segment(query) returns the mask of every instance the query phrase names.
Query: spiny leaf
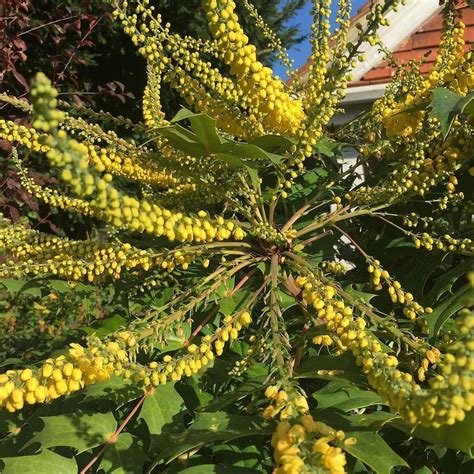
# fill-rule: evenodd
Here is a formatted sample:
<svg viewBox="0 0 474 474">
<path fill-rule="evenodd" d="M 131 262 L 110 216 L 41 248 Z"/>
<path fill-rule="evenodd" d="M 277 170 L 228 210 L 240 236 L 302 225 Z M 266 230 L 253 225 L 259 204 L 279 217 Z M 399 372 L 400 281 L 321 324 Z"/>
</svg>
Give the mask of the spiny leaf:
<svg viewBox="0 0 474 474">
<path fill-rule="evenodd" d="M 279 135 L 264 135 L 252 139 L 249 143 L 258 147 L 268 152 L 281 154 L 286 152 L 296 140 L 290 138 Z"/>
<path fill-rule="evenodd" d="M 1 279 L 0 283 L 6 287 L 7 291 L 13 294 L 18 294 L 23 293 L 28 294 L 39 297 L 42 295 L 41 288 L 42 287 L 41 283 L 35 280 L 27 281 L 23 280 L 9 279 Z"/>
<path fill-rule="evenodd" d="M 243 143 L 225 138 L 218 134 L 216 127 L 216 120 L 203 113 L 195 113 L 183 107 L 170 122 L 175 123 L 187 119 L 189 119 L 193 133 L 187 130 L 180 125 L 175 125 L 160 128 L 159 131 L 167 138 L 175 141 L 177 146 L 186 151 L 191 143 L 198 142 L 200 145 L 192 154 L 198 153 L 199 156 L 211 153 L 230 156 L 234 158 L 262 160 L 279 164 L 282 158 L 281 156 L 267 151 L 251 143 Z M 268 146 L 268 140 L 274 142 L 274 137 L 260 142 Z M 279 137 L 278 142 L 281 144 L 283 140 L 286 144 L 287 139 Z M 225 159 L 222 155 L 220 159 Z M 233 164 L 237 164 L 236 159 Z M 230 161 L 228 157 L 226 161 Z"/>
<path fill-rule="evenodd" d="M 25 445 L 23 449 L 27 447 L 38 443 L 40 447 L 45 448 L 63 446 L 72 447 L 79 453 L 94 447 L 99 446 L 105 443 L 115 431 L 117 424 L 115 419 L 112 413 L 96 413 L 92 414 L 83 412 L 77 412 L 58 416 L 42 417 L 36 420 L 40 431 L 31 438 Z"/>
<path fill-rule="evenodd" d="M 0 459 L 0 471 L 4 474 L 41 474 L 45 473 L 58 474 L 77 474 L 78 471 L 76 461 L 73 459 L 61 456 L 45 448 L 42 452 L 36 455 L 28 456 L 22 456 Z"/>
<path fill-rule="evenodd" d="M 335 156 L 340 153 L 342 148 L 345 144 L 337 142 L 326 137 L 322 137 L 313 147 L 315 153 L 324 155 L 330 158 Z"/>
<path fill-rule="evenodd" d="M 377 393 L 367 390 L 362 390 L 356 386 L 340 382 L 330 382 L 312 396 L 317 400 L 317 406 L 318 410 L 328 408 L 330 407 L 345 411 L 368 407 L 374 405 L 382 404 L 382 401 Z"/>
<path fill-rule="evenodd" d="M 356 288 L 352 287 L 355 286 L 351 284 L 345 287 L 344 288 L 344 292 L 345 291 L 356 299 L 356 300 L 361 301 L 365 303 L 370 303 L 370 302 L 373 298 L 377 296 L 378 295 L 359 290 L 355 284 Z"/>
<path fill-rule="evenodd" d="M 155 463 L 155 465 L 163 459 L 170 461 L 190 450 L 217 441 L 228 441 L 242 437 L 260 435 L 267 435 L 271 432 L 262 418 L 257 416 L 231 415 L 224 412 L 216 412 L 210 413 L 203 412 L 198 413 L 195 420 L 189 429 L 178 435 L 174 435 L 170 436 L 170 441 L 160 453 L 160 458 Z"/>
<path fill-rule="evenodd" d="M 263 384 L 266 377 L 258 377 L 244 382 L 232 391 L 214 399 L 208 403 L 199 408 L 199 411 L 203 411 L 208 412 L 221 410 L 230 404 L 241 399 L 250 394 L 263 391 Z"/>
<path fill-rule="evenodd" d="M 456 116 L 467 110 L 470 113 L 472 113 L 472 102 L 474 98 L 474 92 L 464 97 L 457 94 L 445 88 L 435 88 L 432 93 L 432 100 L 429 107 L 431 108 L 430 116 L 436 118 L 440 121 L 443 137 L 446 138 L 451 128 L 453 122 Z"/>
<path fill-rule="evenodd" d="M 397 466 L 408 466 L 406 462 L 394 451 L 390 447 L 380 435 L 376 431 L 384 424 L 398 418 L 397 416 L 387 412 L 376 412 L 371 414 L 355 415 L 347 415 L 333 409 L 327 409 L 318 413 L 318 419 L 331 425 L 334 429 L 344 430 L 346 437 L 356 437 L 357 443 L 349 446 L 341 442 L 340 447 L 353 456 L 361 461 L 372 469 L 376 474 L 391 474 L 393 468 Z"/>
<path fill-rule="evenodd" d="M 437 302 L 439 298 L 448 292 L 451 292 L 453 285 L 465 274 L 472 269 L 472 261 L 468 259 L 446 272 L 445 272 L 435 280 L 429 292 L 424 296 L 423 305 L 430 306 Z"/>
<path fill-rule="evenodd" d="M 427 320 L 429 328 L 430 337 L 433 337 L 437 335 L 439 331 L 449 318 L 453 316 L 455 313 L 466 305 L 465 299 L 469 294 L 473 294 L 474 292 L 470 285 L 468 284 L 460 288 L 456 293 L 449 297 L 433 309 L 433 312 L 422 317 Z"/>
<path fill-rule="evenodd" d="M 328 377 L 317 372 L 322 371 L 337 371 L 337 375 L 333 375 L 329 376 L 332 379 L 338 378 L 341 379 L 349 380 L 356 383 L 366 385 L 366 380 L 356 365 L 354 357 L 349 353 L 347 352 L 338 356 L 324 356 L 308 357 L 301 365 L 298 369 L 298 378 L 320 378 L 327 379 Z"/>
<path fill-rule="evenodd" d="M 180 474 L 251 474 L 260 473 L 263 471 L 248 468 L 229 465 L 219 464 L 201 464 L 196 466 L 190 467 L 179 471 Z"/>
<path fill-rule="evenodd" d="M 173 384 L 160 385 L 154 389 L 153 393 L 146 398 L 137 420 L 144 420 L 151 438 L 150 445 L 150 452 L 156 453 L 164 446 L 166 438 L 170 432 L 181 432 L 184 428 L 183 416 L 185 409 L 183 400 L 177 392 Z"/>
<path fill-rule="evenodd" d="M 176 148 L 192 156 L 199 157 L 206 155 L 207 153 L 205 146 L 199 142 L 198 137 L 193 133 L 180 125 L 173 125 L 165 127 L 160 127 L 157 131 L 171 143 Z"/>
<path fill-rule="evenodd" d="M 399 421 L 394 424 L 399 428 L 415 437 L 431 442 L 440 447 L 453 449 L 462 451 L 472 457 L 474 457 L 474 410 L 467 413 L 465 418 L 462 422 L 458 422 L 451 426 L 443 426 L 439 428 L 429 428 L 417 427 L 412 433 L 412 428 Z"/>
<path fill-rule="evenodd" d="M 174 117 L 171 122 L 176 122 L 188 119 L 191 124 L 191 128 L 195 134 L 199 142 L 204 145 L 208 153 L 216 149 L 222 142 L 216 130 L 216 120 L 203 113 L 195 113 L 183 107 Z"/>
<path fill-rule="evenodd" d="M 106 473 L 125 474 L 141 474 L 143 471 L 143 466 L 147 460 L 147 456 L 144 453 L 138 439 L 129 433 L 121 433 L 116 442 L 110 444 L 105 451 L 98 468 Z"/>
</svg>

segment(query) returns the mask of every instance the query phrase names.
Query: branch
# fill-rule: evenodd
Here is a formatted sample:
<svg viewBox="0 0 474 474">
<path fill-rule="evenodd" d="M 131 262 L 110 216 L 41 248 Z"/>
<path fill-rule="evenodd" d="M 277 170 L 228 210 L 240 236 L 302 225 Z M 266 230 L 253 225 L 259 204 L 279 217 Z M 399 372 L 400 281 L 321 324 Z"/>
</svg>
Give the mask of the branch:
<svg viewBox="0 0 474 474">
<path fill-rule="evenodd" d="M 122 431 L 129 422 L 134 415 L 145 401 L 146 397 L 153 393 L 153 389 L 148 389 L 144 396 L 139 399 L 139 400 L 118 428 L 110 437 L 105 445 L 101 449 L 93 458 L 80 472 L 80 474 L 86 474 L 89 469 L 97 462 L 104 453 L 109 445 L 117 442 L 118 437 Z"/>
<path fill-rule="evenodd" d="M 281 349 L 281 343 L 279 335 L 279 320 L 281 315 L 276 292 L 278 288 L 279 256 L 278 254 L 273 254 L 271 260 L 270 276 L 271 280 L 270 301 L 271 328 L 272 330 L 272 339 L 276 349 L 276 359 L 280 370 L 282 373 L 285 363 Z"/>
</svg>

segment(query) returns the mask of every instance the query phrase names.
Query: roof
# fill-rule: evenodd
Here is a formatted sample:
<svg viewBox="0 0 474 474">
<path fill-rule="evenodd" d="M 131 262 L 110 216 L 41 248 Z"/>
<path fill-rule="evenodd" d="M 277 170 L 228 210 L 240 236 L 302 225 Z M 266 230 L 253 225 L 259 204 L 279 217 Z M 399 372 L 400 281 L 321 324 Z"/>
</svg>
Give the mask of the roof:
<svg viewBox="0 0 474 474">
<path fill-rule="evenodd" d="M 421 70 L 425 73 L 431 69 L 440 43 L 442 24 L 442 8 L 437 0 L 409 0 L 406 6 L 402 7 L 396 12 L 392 11 L 388 13 L 387 17 L 390 21 L 390 26 L 381 28 L 379 35 L 384 45 L 393 52 L 394 57 L 398 63 L 403 64 L 411 60 L 422 59 L 425 55 L 427 60 Z M 358 64 L 353 71 L 354 80 L 348 86 L 352 88 L 374 84 L 387 84 L 396 71 L 395 67 L 390 68 L 377 48 L 367 44 L 362 47 L 366 60 Z M 474 44 L 474 10 L 465 5 L 464 1 L 460 0 L 457 9 L 462 10 L 463 18 L 466 28 L 464 39 L 466 40 L 465 50 L 469 49 L 470 45 Z M 351 24 L 349 32 L 349 41 L 353 41 L 357 34 L 356 23 L 363 23 L 372 3 L 368 0 L 351 19 Z M 309 72 L 309 61 L 297 71 L 304 82 Z"/>
<path fill-rule="evenodd" d="M 437 53 L 441 38 L 442 22 L 442 13 L 436 13 L 411 36 L 400 44 L 393 52 L 393 56 L 397 63 L 404 64 L 411 60 L 421 60 L 424 56 L 426 61 L 421 67 L 421 73 L 427 73 L 432 69 Z M 388 66 L 387 61 L 382 61 L 359 79 L 351 83 L 352 87 L 357 86 L 375 84 L 388 83 L 397 70 L 393 67 Z M 457 8 L 462 10 L 463 20 L 466 26 L 464 37 L 465 42 L 464 49 L 467 51 L 474 42 L 474 10 L 466 6 L 460 4 Z"/>
</svg>

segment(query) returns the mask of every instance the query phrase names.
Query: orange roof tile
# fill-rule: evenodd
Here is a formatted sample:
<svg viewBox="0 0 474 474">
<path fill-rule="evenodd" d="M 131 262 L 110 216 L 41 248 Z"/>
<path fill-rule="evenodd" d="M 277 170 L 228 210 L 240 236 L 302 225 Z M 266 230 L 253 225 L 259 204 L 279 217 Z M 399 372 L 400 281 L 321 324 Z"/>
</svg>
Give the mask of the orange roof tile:
<svg viewBox="0 0 474 474">
<path fill-rule="evenodd" d="M 419 60 L 425 57 L 426 63 L 422 65 L 421 72 L 425 74 L 431 70 L 436 57 L 441 38 L 442 23 L 443 21 L 441 13 L 437 13 L 427 22 L 410 38 L 402 44 L 393 52 L 393 56 L 399 64 L 404 64 L 411 60 Z M 388 66 L 386 61 L 383 61 L 357 81 L 350 83 L 351 87 L 374 84 L 387 83 L 395 73 L 395 68 Z M 466 6 L 461 2 L 457 8 L 463 11 L 463 21 L 466 26 L 464 38 L 466 43 L 464 49 L 468 50 L 470 45 L 474 43 L 474 10 Z"/>
<path fill-rule="evenodd" d="M 421 26 L 418 31 L 407 40 L 400 44 L 392 54 L 398 63 L 403 64 L 411 60 L 419 60 L 425 57 L 427 62 L 422 66 L 421 70 L 424 74 L 430 70 L 434 62 L 440 42 L 443 18 L 441 13 L 437 13 Z M 354 87 L 366 85 L 387 83 L 395 73 L 395 68 L 388 66 L 387 61 L 382 61 L 375 67 L 358 80 L 350 83 L 349 87 Z M 464 38 L 466 43 L 465 50 L 468 50 L 474 43 L 474 10 L 465 5 L 465 2 L 460 0 L 459 4 L 457 8 L 462 11 L 463 17 L 462 19 L 466 26 Z M 351 19 L 352 26 L 363 16 L 367 14 L 371 3 L 370 0 L 365 3 Z M 299 76 L 303 76 L 309 71 L 309 61 L 298 70 Z"/>
</svg>

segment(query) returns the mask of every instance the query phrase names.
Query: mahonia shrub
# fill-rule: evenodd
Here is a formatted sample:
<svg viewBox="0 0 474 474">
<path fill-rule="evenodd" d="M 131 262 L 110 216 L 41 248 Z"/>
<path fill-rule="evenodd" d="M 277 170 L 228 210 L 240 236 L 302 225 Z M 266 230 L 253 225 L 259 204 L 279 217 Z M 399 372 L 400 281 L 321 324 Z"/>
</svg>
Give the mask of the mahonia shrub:
<svg viewBox="0 0 474 474">
<path fill-rule="evenodd" d="M 390 9 L 404 8 L 397 0 L 373 3 L 356 40 L 349 40 L 351 1 L 339 0 L 335 31 L 330 33 L 330 0 L 313 0 L 312 54 L 308 77 L 304 85 L 295 73 L 289 86 L 258 60 L 257 52 L 240 25 L 233 0 L 203 0 L 212 40 L 177 35 L 148 1 L 114 1 L 115 17 L 147 62 L 148 81 L 143 98 L 142 124 L 61 102 L 46 75 L 38 73 L 31 88 L 30 101 L 2 95 L 1 100 L 31 116 L 31 127 L 0 120 L 0 136 L 13 144 L 12 156 L 25 191 L 50 205 L 91 218 L 97 230 L 88 240 L 45 234 L 23 223 L 0 222 L 2 257 L 0 276 L 11 291 L 11 281 L 22 280 L 48 295 L 50 282 L 114 289 L 116 301 L 106 302 L 104 324 L 85 325 L 86 335 L 70 333 L 70 345 L 35 362 L 7 360 L 0 381 L 0 398 L 5 436 L 1 453 L 4 472 L 20 472 L 25 469 L 95 472 L 243 472 L 320 473 L 444 471 L 447 462 L 458 471 L 471 472 L 474 342 L 472 255 L 472 154 L 474 65 L 463 39 L 463 26 L 456 0 L 444 2 L 443 36 L 432 72 L 423 76 L 419 60 L 400 68 L 382 97 L 366 112 L 338 130 L 330 126 L 360 53 L 364 41 L 382 47 L 377 33 Z M 56 187 L 39 185 L 27 170 L 31 156 L 46 159 L 58 182 Z M 167 86 L 178 92 L 187 105 L 170 120 L 160 106 L 160 92 Z M 243 2 L 283 62 L 291 67 L 290 60 L 253 5 Z M 351 147 L 359 154 L 354 166 L 342 166 L 343 151 Z M 448 458 L 429 446 L 443 446 L 459 451 Z M 116 306 L 123 306 L 124 313 L 116 319 Z"/>
</svg>

